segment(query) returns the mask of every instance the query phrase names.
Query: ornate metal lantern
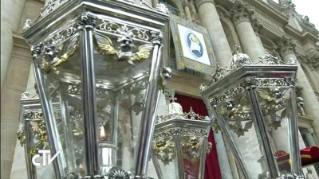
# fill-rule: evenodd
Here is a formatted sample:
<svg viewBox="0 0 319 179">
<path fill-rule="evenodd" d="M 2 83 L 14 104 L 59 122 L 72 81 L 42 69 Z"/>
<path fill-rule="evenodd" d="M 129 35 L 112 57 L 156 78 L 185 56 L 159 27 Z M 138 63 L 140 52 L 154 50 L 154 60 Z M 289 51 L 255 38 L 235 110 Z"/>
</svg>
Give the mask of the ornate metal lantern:
<svg viewBox="0 0 319 179">
<path fill-rule="evenodd" d="M 21 146 L 24 146 L 25 154 L 25 158 L 28 178 L 31 179 L 42 178 L 44 173 L 46 173 L 46 176 L 53 175 L 54 177 L 53 169 L 53 165 L 40 165 L 43 161 L 43 155 L 39 155 L 39 150 L 49 149 L 47 133 L 42 111 L 40 100 L 37 95 L 31 96 L 27 91 L 21 95 L 21 104 L 20 117 L 21 129 L 17 133 L 17 137 L 20 142 Z M 59 119 L 59 111 L 56 111 L 55 114 L 56 118 Z M 39 165 L 32 165 L 33 161 L 39 163 Z"/>
<path fill-rule="evenodd" d="M 220 68 L 216 74 L 212 85 L 208 86 L 202 85 L 202 96 L 207 107 L 210 113 L 217 121 L 221 130 L 231 146 L 232 151 L 244 175 L 244 178 L 273 178 L 293 176 L 295 178 L 302 177 L 300 158 L 298 137 L 297 110 L 295 90 L 295 81 L 297 69 L 296 60 L 291 59 L 291 61 L 285 63 L 274 57 L 268 53 L 257 63 L 253 63 L 250 59 L 248 55 L 240 53 L 236 50 L 233 56 L 230 69 Z M 273 146 L 271 135 L 279 130 L 282 135 L 288 135 L 291 158 L 291 171 L 288 173 L 281 173 L 278 169 L 278 164 L 274 155 L 276 151 Z M 229 71 L 228 75 L 223 74 L 225 70 Z"/>
<path fill-rule="evenodd" d="M 91 0 L 64 1 L 54 1 L 46 7 L 40 18 L 31 27 L 29 22 L 23 36 L 32 47 L 31 51 L 34 59 L 34 69 L 51 149 L 51 155 L 61 152 L 53 162 L 56 179 L 69 178 L 145 178 L 156 117 L 156 112 L 160 91 L 165 84 L 165 80 L 171 77 L 171 69 L 164 67 L 162 60 L 168 57 L 167 39 L 162 36 L 168 32 L 168 15 L 151 8 L 139 6 L 131 2 Z M 61 111 L 61 122 L 55 117 L 53 104 L 57 103 Z M 52 86 L 53 91 L 49 91 Z"/>
<path fill-rule="evenodd" d="M 184 113 L 181 105 L 175 102 L 174 94 L 171 90 L 171 102 L 168 107 L 168 115 L 160 116 L 155 126 L 155 130 L 152 148 L 153 160 L 155 167 L 158 168 L 157 172 L 159 179 L 174 178 L 195 178 L 199 179 L 204 178 L 204 176 L 206 153 L 210 151 L 212 143 L 208 143 L 207 139 L 211 125 L 211 121 L 208 117 L 200 116 L 191 109 L 189 113 Z"/>
</svg>

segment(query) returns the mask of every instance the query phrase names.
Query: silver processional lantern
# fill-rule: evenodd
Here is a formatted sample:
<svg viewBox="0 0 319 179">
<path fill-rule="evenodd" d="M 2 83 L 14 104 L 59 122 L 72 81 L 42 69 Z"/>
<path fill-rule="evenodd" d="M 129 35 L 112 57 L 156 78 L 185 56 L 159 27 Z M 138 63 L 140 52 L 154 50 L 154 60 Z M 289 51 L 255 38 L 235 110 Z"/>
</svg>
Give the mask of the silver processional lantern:
<svg viewBox="0 0 319 179">
<path fill-rule="evenodd" d="M 157 174 L 160 179 L 166 179 L 170 178 L 179 179 L 189 178 L 200 179 L 204 178 L 206 155 L 211 150 L 212 144 L 208 142 L 208 135 L 211 128 L 211 122 L 210 118 L 198 115 L 192 109 L 187 113 L 183 113 L 183 109 L 181 105 L 175 102 L 174 93 L 172 90 L 170 99 L 173 101 L 168 106 L 168 114 L 159 117 L 156 123 L 152 148 L 152 157 L 154 164 L 157 169 Z"/>
<path fill-rule="evenodd" d="M 168 57 L 168 35 L 168 15 L 155 9 L 136 5 L 132 2 L 116 1 L 84 0 L 67 1 L 63 0 L 49 3 L 39 19 L 33 25 L 28 20 L 23 35 L 30 45 L 34 63 L 34 70 L 50 145 L 51 155 L 61 152 L 53 162 L 56 179 L 69 178 L 146 178 L 151 144 L 156 118 L 156 113 L 160 92 L 165 84 L 165 80 L 171 77 L 171 69 L 164 67 L 163 60 Z M 62 112 L 60 121 L 54 114 L 56 108 Z M 53 107 L 58 103 L 58 108 Z"/>
<path fill-rule="evenodd" d="M 25 92 L 21 95 L 20 120 L 21 127 L 17 133 L 17 138 L 20 142 L 20 143 L 24 148 L 26 166 L 28 178 L 29 179 L 43 178 L 43 173 L 46 173 L 46 176 L 54 176 L 53 170 L 53 166 L 46 164 L 41 166 L 41 162 L 43 164 L 43 155 L 40 155 L 40 150 L 49 150 L 48 136 L 46 131 L 46 127 L 39 97 L 35 92 L 33 93 Z M 60 110 L 55 110 L 54 114 L 57 120 L 60 120 Z M 34 165 L 33 163 L 39 163 Z M 47 163 L 47 160 L 44 161 Z"/>
<path fill-rule="evenodd" d="M 203 84 L 201 94 L 211 116 L 217 121 L 219 126 L 229 143 L 232 151 L 245 178 L 249 179 L 260 178 L 303 178 L 301 166 L 298 137 L 297 110 L 295 90 L 295 81 L 297 70 L 297 63 L 296 59 L 291 59 L 287 62 L 283 62 L 279 59 L 266 52 L 264 57 L 257 63 L 253 63 L 248 55 L 238 52 L 238 47 L 236 47 L 229 69 L 219 67 L 218 71 L 210 85 Z M 289 140 L 291 172 L 285 173 L 281 173 L 278 169 L 278 164 L 274 155 L 276 151 L 272 142 L 271 135 L 278 132 L 282 135 L 288 135 Z M 225 71 L 229 72 L 225 76 Z"/>
</svg>

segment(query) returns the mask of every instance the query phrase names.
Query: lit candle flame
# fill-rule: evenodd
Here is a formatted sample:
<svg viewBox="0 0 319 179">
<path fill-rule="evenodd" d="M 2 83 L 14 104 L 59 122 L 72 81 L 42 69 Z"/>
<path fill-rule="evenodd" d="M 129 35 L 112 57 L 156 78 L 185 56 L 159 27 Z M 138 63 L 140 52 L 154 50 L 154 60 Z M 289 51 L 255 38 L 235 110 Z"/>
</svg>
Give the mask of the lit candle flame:
<svg viewBox="0 0 319 179">
<path fill-rule="evenodd" d="M 79 168 L 82 168 L 82 163 L 80 163 Z"/>
<path fill-rule="evenodd" d="M 105 130 L 103 126 L 101 126 L 100 133 L 100 135 L 101 139 L 105 139 L 106 135 Z"/>
</svg>

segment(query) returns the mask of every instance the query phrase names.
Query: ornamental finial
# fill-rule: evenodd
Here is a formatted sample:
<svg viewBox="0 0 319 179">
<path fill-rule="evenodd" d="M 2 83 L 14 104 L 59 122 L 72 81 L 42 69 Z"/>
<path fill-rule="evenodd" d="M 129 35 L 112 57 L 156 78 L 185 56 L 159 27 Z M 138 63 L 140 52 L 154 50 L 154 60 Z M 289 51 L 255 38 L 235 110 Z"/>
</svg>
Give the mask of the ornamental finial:
<svg viewBox="0 0 319 179">
<path fill-rule="evenodd" d="M 183 114 L 183 109 L 181 105 L 179 103 L 175 102 L 177 99 L 175 96 L 175 90 L 171 89 L 169 92 L 169 96 L 170 104 L 168 106 L 168 114 Z"/>
</svg>

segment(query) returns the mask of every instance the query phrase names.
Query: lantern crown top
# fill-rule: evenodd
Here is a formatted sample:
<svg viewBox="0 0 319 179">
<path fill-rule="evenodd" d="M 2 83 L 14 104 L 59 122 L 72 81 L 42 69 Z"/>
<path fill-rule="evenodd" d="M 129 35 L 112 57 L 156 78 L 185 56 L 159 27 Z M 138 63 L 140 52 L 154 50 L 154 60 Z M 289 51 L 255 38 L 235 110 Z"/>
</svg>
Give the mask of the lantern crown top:
<svg viewBox="0 0 319 179">
<path fill-rule="evenodd" d="M 204 120 L 210 121 L 210 118 L 208 117 L 202 116 L 198 114 L 196 114 L 192 108 L 191 106 L 189 112 L 183 112 L 183 110 L 182 106 L 178 103 L 174 101 L 178 99 L 175 96 L 175 91 L 171 89 L 171 90 L 168 91 L 169 101 L 170 99 L 170 104 L 168 104 L 168 114 L 164 116 L 159 117 L 159 123 L 172 120 L 174 119 L 189 120 L 193 121 Z"/>
<path fill-rule="evenodd" d="M 174 90 L 170 90 L 169 93 L 169 97 L 170 103 L 168 105 L 168 115 L 183 115 L 183 108 L 179 103 L 175 102 L 177 99 L 175 96 L 175 92 Z"/>
<path fill-rule="evenodd" d="M 177 99 L 175 96 L 175 92 L 174 90 L 170 90 L 169 92 L 169 96 L 170 104 L 168 106 L 168 115 L 175 115 L 173 114 L 179 115 L 183 115 L 183 109 L 181 105 L 179 103 L 175 102 Z"/>
</svg>

